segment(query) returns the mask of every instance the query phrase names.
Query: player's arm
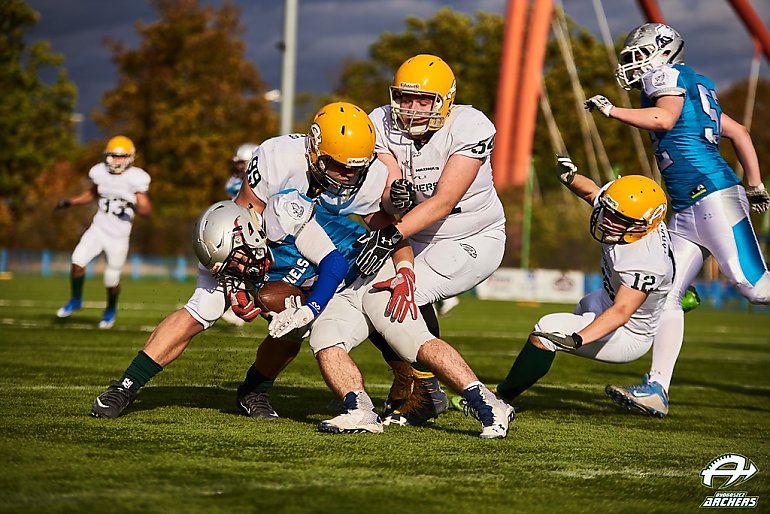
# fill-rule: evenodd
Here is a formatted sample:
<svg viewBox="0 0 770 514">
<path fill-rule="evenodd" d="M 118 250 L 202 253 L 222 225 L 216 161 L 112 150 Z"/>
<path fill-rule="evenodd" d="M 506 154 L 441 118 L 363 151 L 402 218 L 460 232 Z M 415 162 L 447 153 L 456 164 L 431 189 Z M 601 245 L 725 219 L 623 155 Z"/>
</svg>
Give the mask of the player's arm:
<svg viewBox="0 0 770 514">
<path fill-rule="evenodd" d="M 56 205 L 56 209 L 64 209 L 73 206 L 86 204 L 92 202 L 98 198 L 97 188 L 96 184 L 92 184 L 89 188 L 83 191 L 79 194 L 73 197 L 59 200 Z"/>
<path fill-rule="evenodd" d="M 391 198 L 391 186 L 396 180 L 406 182 L 406 180 L 402 178 L 402 172 L 395 157 L 389 153 L 378 153 L 376 158 L 385 165 L 388 171 L 388 175 L 386 181 L 386 186 L 383 192 L 381 204 L 384 211 L 389 214 L 395 214 L 399 213 L 403 210 L 395 207 Z"/>
<path fill-rule="evenodd" d="M 483 162 L 483 160 L 458 154 L 454 154 L 448 160 L 437 183 L 435 192 L 432 196 L 416 206 L 402 217 L 396 226 L 398 230 L 404 238 L 410 237 L 449 215 L 456 206 L 474 181 Z"/>
<path fill-rule="evenodd" d="M 612 118 L 641 129 L 656 131 L 669 131 L 675 126 L 680 117 L 684 103 L 684 95 L 664 95 L 657 98 L 654 106 L 643 108 L 626 108 L 615 106 L 603 95 L 596 95 L 585 101 L 585 107 L 590 111 L 597 110 L 607 117 Z"/>
<path fill-rule="evenodd" d="M 559 180 L 577 196 L 585 201 L 593 207 L 594 201 L 600 190 L 597 184 L 589 178 L 579 174 L 577 167 L 568 156 L 557 155 L 557 166 L 559 174 Z"/>
<path fill-rule="evenodd" d="M 149 196 L 146 192 L 135 192 L 136 199 L 135 210 L 137 214 L 144 216 L 150 216 L 152 213 L 152 205 Z"/>
<path fill-rule="evenodd" d="M 759 186 L 762 182 L 757 154 L 750 135 L 746 127 L 734 120 L 726 114 L 722 113 L 720 118 L 722 131 L 721 135 L 729 139 L 734 147 L 737 157 L 744 170 L 746 182 L 750 187 L 754 187 Z"/>
<path fill-rule="evenodd" d="M 639 309 L 646 299 L 648 293 L 622 285 L 621 285 L 617 291 L 613 305 L 606 310 L 596 318 L 587 326 L 577 333 L 582 339 L 583 345 L 596 341 L 616 330 L 628 322 L 632 315 Z"/>
<path fill-rule="evenodd" d="M 241 186 L 241 188 L 238 194 L 233 200 L 236 204 L 246 208 L 250 207 L 256 210 L 260 214 L 264 212 L 266 204 L 256 196 L 246 180 L 244 180 Z"/>
</svg>

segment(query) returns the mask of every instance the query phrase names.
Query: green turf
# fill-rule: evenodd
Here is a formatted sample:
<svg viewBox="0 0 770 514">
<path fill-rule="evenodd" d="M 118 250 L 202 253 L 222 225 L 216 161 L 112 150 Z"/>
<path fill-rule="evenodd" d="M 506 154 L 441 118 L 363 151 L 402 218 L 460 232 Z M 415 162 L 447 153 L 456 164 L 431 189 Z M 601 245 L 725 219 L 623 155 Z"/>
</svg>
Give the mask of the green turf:
<svg viewBox="0 0 770 514">
<path fill-rule="evenodd" d="M 514 404 L 519 414 L 506 440 L 480 441 L 478 422 L 454 409 L 427 428 L 387 427 L 384 434 L 332 435 L 315 433 L 315 423 L 331 416 L 326 407 L 331 400 L 308 347 L 277 381 L 272 400 L 282 419 L 260 423 L 236 414 L 234 392 L 266 331 L 263 320 L 241 329 L 220 323 L 194 340 L 186 353 L 150 382 L 124 416 L 114 421 L 88 417 L 93 398 L 123 372 L 160 318 L 186 301 L 194 285 L 154 281 L 125 282 L 117 323 L 110 332 L 96 329 L 105 297 L 100 277 L 86 282 L 86 308 L 60 322 L 53 312 L 67 300 L 67 279 L 20 277 L 0 282 L 0 512 L 319 513 L 573 513 L 696 512 L 704 498 L 715 491 L 702 485 L 700 472 L 715 456 L 736 452 L 753 460 L 760 472 L 738 489 L 760 497 L 756 512 L 770 512 L 770 338 L 770 314 L 697 310 L 687 315 L 686 340 L 673 381 L 670 416 L 662 421 L 620 410 L 602 393 L 606 383 L 638 383 L 649 365 L 649 356 L 627 365 L 609 365 L 559 354 L 549 375 Z M 567 306 L 482 302 L 466 296 L 441 324 L 446 339 L 456 346 L 486 383 L 493 385 L 504 377 L 533 323 L 544 313 L 564 310 Z M 363 370 L 369 392 L 378 406 L 385 399 L 391 376 L 378 354 L 367 342 L 351 354 Z"/>
</svg>

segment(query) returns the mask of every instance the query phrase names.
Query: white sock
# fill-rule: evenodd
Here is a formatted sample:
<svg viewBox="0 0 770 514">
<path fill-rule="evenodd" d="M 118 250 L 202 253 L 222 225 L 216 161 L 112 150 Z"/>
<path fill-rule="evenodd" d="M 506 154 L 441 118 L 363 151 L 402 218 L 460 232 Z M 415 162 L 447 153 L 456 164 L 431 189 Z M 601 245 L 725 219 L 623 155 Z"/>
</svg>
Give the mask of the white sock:
<svg viewBox="0 0 770 514">
<path fill-rule="evenodd" d="M 651 367 L 648 380 L 659 383 L 668 392 L 672 378 L 674 367 L 682 346 L 684 331 L 684 313 L 681 309 L 663 310 L 660 320 L 660 324 L 653 343 Z"/>
</svg>

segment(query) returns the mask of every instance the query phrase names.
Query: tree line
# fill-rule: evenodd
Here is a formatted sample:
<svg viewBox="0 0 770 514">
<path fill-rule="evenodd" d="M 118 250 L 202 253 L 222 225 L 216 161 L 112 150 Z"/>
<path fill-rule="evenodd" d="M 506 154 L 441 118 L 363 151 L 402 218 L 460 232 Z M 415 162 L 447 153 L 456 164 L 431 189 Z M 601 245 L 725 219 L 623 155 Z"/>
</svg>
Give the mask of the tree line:
<svg viewBox="0 0 770 514">
<path fill-rule="evenodd" d="M 195 219 L 208 204 L 224 198 L 223 186 L 229 174 L 229 157 L 240 142 L 260 142 L 277 134 L 277 117 L 264 96 L 267 89 L 257 68 L 245 57 L 245 28 L 240 21 L 240 8 L 225 0 L 219 7 L 201 6 L 197 0 L 150 0 L 159 15 L 156 22 L 134 24 L 141 41 L 136 49 L 106 37 L 119 76 L 116 85 L 105 93 L 93 119 L 105 135 L 124 134 L 132 138 L 138 148 L 137 164 L 152 175 L 150 195 L 155 208 L 154 217 L 136 221 L 132 243 L 132 252 L 171 255 L 190 254 L 190 232 Z M 87 186 L 87 170 L 102 158 L 104 140 L 80 146 L 75 139 L 72 119 L 77 91 L 63 64 L 63 57 L 52 52 L 47 42 L 24 44 L 24 34 L 36 24 L 39 15 L 22 0 L 9 0 L 0 4 L 0 88 L 0 227 L 0 247 L 71 250 L 94 213 L 85 207 L 53 213 L 57 199 L 74 194 Z M 367 59 L 346 61 L 333 90 L 324 95 L 301 94 L 310 117 L 319 106 L 333 100 L 350 100 L 368 111 L 389 101 L 388 88 L 395 68 L 412 54 L 433 53 L 441 56 L 452 66 L 458 82 L 456 103 L 474 105 L 494 120 L 504 22 L 501 15 L 479 12 L 472 17 L 444 7 L 428 19 L 409 16 L 401 33 L 382 33 L 370 47 Z M 591 169 L 579 119 L 584 113 L 578 108 L 568 69 L 556 39 L 552 37 L 547 49 L 543 81 L 553 122 L 549 125 L 546 109 L 539 112 L 533 148 L 534 167 L 529 265 L 536 268 L 595 269 L 599 249 L 588 236 L 588 208 L 565 193 L 556 178 L 553 135 L 554 126 L 581 170 Z M 620 105 L 620 93 L 603 44 L 586 29 L 567 19 L 569 45 L 578 67 L 579 82 L 588 94 L 603 94 Z M 606 120 L 596 117 L 597 129 L 615 174 L 639 173 L 639 160 L 628 134 Z M 508 221 L 509 244 L 503 265 L 520 265 L 524 190 L 512 186 L 501 191 Z M 770 81 L 761 80 L 757 89 L 752 134 L 762 164 L 770 163 L 770 127 L 758 121 L 770 119 Z M 747 93 L 747 80 L 718 92 L 724 109 L 740 121 Z M 723 154 L 733 166 L 737 161 L 728 144 Z M 297 120 L 297 131 L 306 131 L 310 119 Z M 56 79 L 44 83 L 40 76 L 44 71 Z M 645 152 L 649 159 L 652 150 L 644 133 Z"/>
</svg>

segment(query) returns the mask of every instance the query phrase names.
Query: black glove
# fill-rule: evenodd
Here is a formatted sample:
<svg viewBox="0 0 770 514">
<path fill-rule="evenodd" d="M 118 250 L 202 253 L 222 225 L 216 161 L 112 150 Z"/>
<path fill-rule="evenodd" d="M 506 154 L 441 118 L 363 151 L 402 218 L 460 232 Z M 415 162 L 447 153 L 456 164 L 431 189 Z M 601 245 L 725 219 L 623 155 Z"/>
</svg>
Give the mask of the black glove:
<svg viewBox="0 0 770 514">
<path fill-rule="evenodd" d="M 580 348 L 583 343 L 582 337 L 576 333 L 570 335 L 566 335 L 558 333 L 547 333 L 534 331 L 531 335 L 547 339 L 560 348 L 567 350 L 575 350 Z"/>
<path fill-rule="evenodd" d="M 71 207 L 72 203 L 69 199 L 62 199 L 57 202 L 55 209 L 57 210 L 62 209 L 63 209 Z"/>
<path fill-rule="evenodd" d="M 413 183 L 405 179 L 402 178 L 394 180 L 390 187 L 390 201 L 397 210 L 404 211 L 410 209 L 416 204 L 416 194 Z"/>
<path fill-rule="evenodd" d="M 753 212 L 766 212 L 770 206 L 770 197 L 765 189 L 764 184 L 760 182 L 759 186 L 746 187 L 746 192 L 747 198 L 750 204 L 750 207 Z"/>
<path fill-rule="evenodd" d="M 403 239 L 403 236 L 393 224 L 392 224 L 381 229 L 368 232 L 357 239 L 352 246 L 357 247 L 363 247 L 355 262 L 357 268 L 361 276 L 368 276 L 377 272 L 392 253 L 398 243 Z"/>
</svg>

